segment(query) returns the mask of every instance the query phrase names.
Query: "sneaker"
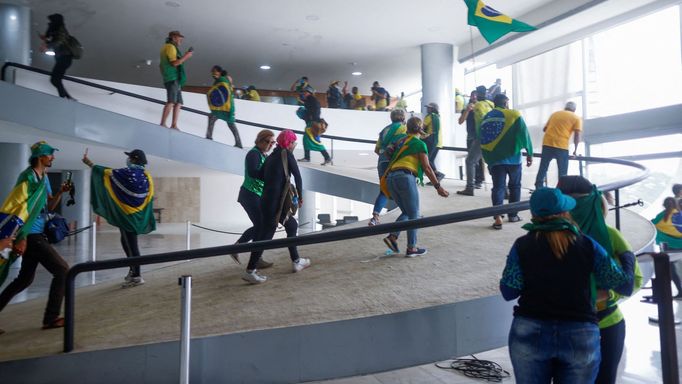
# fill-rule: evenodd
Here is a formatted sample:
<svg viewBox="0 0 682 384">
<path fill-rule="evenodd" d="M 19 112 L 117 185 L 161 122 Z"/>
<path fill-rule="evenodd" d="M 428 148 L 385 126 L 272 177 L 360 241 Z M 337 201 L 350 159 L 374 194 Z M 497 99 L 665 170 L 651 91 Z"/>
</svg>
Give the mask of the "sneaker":
<svg viewBox="0 0 682 384">
<path fill-rule="evenodd" d="M 473 189 L 467 187 L 463 190 L 462 190 L 455 192 L 459 195 L 470 196 L 474 196 L 474 192 Z"/>
<path fill-rule="evenodd" d="M 475 189 L 482 189 L 483 187 L 483 183 L 476 183 L 474 186 Z"/>
<path fill-rule="evenodd" d="M 389 249 L 395 253 L 399 253 L 399 250 L 397 242 L 391 235 L 389 235 L 383 239 L 384 243 L 388 246 Z"/>
<path fill-rule="evenodd" d="M 299 258 L 299 259 L 292 263 L 294 273 L 302 271 L 304 269 L 308 268 L 311 264 L 311 263 L 310 259 L 306 258 Z"/>
<path fill-rule="evenodd" d="M 411 258 L 420 256 L 424 255 L 428 253 L 427 249 L 423 248 L 409 248 L 406 253 L 405 257 Z"/>
<path fill-rule="evenodd" d="M 305 158 L 301 158 L 301 159 L 296 160 L 299 162 L 310 162 L 310 159 Z"/>
<path fill-rule="evenodd" d="M 332 162 L 332 160 L 330 159 L 326 160 L 324 160 L 324 162 L 320 164 L 323 166 L 329 165 L 333 165 Z"/>
<path fill-rule="evenodd" d="M 257 265 L 257 269 L 264 269 L 272 267 L 274 264 L 273 262 L 269 262 L 261 258 L 258 262 Z"/>
<path fill-rule="evenodd" d="M 132 270 L 129 270 L 128 274 L 124 277 L 124 282 L 127 283 L 131 281 L 132 281 L 133 276 L 132 275 Z"/>
<path fill-rule="evenodd" d="M 231 253 L 230 256 L 236 264 L 241 264 L 240 260 L 239 259 L 239 254 L 237 253 Z"/>
<path fill-rule="evenodd" d="M 257 273 L 257 270 L 254 270 L 250 272 L 249 271 L 245 271 L 242 275 L 242 280 L 243 280 L 251 284 L 260 284 L 266 282 L 267 278 L 266 276 L 261 275 Z"/>
<path fill-rule="evenodd" d="M 521 221 L 523 219 L 520 216 L 516 215 L 512 216 L 509 216 L 508 221 L 512 223 Z"/>
<path fill-rule="evenodd" d="M 63 328 L 64 326 L 65 321 L 63 317 L 57 317 L 57 318 L 53 320 L 48 323 L 44 323 L 42 327 L 43 330 L 59 328 Z"/>
<path fill-rule="evenodd" d="M 121 288 L 128 288 L 143 285 L 145 282 L 141 276 L 131 276 L 128 280 L 127 276 L 124 282 L 121 286 Z"/>
</svg>

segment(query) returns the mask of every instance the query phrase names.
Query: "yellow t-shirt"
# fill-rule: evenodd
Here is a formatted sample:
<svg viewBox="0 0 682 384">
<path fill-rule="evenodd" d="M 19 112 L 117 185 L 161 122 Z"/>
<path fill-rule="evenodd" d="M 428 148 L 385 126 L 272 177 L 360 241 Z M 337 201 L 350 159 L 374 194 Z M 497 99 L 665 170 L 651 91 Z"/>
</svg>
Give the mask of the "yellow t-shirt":
<svg viewBox="0 0 682 384">
<path fill-rule="evenodd" d="M 160 53 L 162 57 L 165 57 L 168 61 L 169 63 L 178 59 L 177 56 L 177 49 L 174 44 L 167 43 L 163 45 L 163 46 Z"/>
<path fill-rule="evenodd" d="M 405 169 L 410 170 L 415 175 L 417 175 L 420 164 L 420 162 L 417 154 L 412 154 L 414 155 L 409 155 L 405 156 L 398 160 L 391 166 L 390 170 Z"/>
<path fill-rule="evenodd" d="M 574 112 L 563 110 L 552 114 L 546 125 L 546 129 L 543 140 L 543 146 L 548 146 L 568 150 L 569 148 L 569 140 L 572 133 L 582 131 L 582 120 Z"/>
<path fill-rule="evenodd" d="M 260 98 L 259 93 L 255 90 L 250 90 L 252 91 L 248 91 L 249 100 L 251 101 L 255 101 L 259 102 L 261 101 Z"/>
<path fill-rule="evenodd" d="M 478 132 L 481 123 L 486 114 L 491 111 L 494 107 L 493 101 L 485 100 L 481 100 L 476 102 L 473 109 L 476 131 Z"/>
</svg>

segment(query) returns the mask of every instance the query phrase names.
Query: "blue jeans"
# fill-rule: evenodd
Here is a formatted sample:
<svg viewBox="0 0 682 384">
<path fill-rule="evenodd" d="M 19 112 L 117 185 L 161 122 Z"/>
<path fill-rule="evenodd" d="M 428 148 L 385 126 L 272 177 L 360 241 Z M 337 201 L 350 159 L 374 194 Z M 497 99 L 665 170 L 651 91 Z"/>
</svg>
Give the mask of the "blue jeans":
<svg viewBox="0 0 682 384">
<path fill-rule="evenodd" d="M 386 205 L 388 200 L 386 196 L 380 190 L 375 202 L 373 209 L 373 213 L 379 214 Z M 389 161 L 382 155 L 380 155 L 377 166 L 378 174 L 380 180 L 389 165 Z"/>
<path fill-rule="evenodd" d="M 543 144 L 540 164 L 535 183 L 535 188 L 538 189 L 543 187 L 545 178 L 546 178 L 549 165 L 552 159 L 556 160 L 558 168 L 559 177 L 567 175 L 568 167 L 568 159 L 569 157 L 568 150 L 549 146 L 544 146 Z"/>
<path fill-rule="evenodd" d="M 513 320 L 509 335 L 509 350 L 517 384 L 549 384 L 553 378 L 555 383 L 568 384 L 580 384 L 593 383 L 597 375 L 600 361 L 600 336 L 597 324 L 589 322 L 583 322 L 540 320 L 517 316 Z"/>
<path fill-rule="evenodd" d="M 393 199 L 401 210 L 401 214 L 396 220 L 396 222 L 415 219 L 419 218 L 419 196 L 415 176 L 408 172 L 399 170 L 389 173 L 387 179 L 388 189 Z M 416 247 L 417 243 L 417 229 L 412 229 L 407 231 L 408 240 L 407 243 L 408 248 Z M 400 232 L 390 233 L 397 238 Z"/>
<path fill-rule="evenodd" d="M 509 199 L 509 203 L 517 202 L 520 201 L 522 168 L 521 164 L 500 164 L 498 165 L 489 166 L 489 172 L 490 172 L 493 184 L 491 197 L 493 206 L 501 205 L 504 203 L 505 185 L 508 176 Z M 518 212 L 515 211 L 508 212 L 509 217 L 516 216 Z"/>
</svg>

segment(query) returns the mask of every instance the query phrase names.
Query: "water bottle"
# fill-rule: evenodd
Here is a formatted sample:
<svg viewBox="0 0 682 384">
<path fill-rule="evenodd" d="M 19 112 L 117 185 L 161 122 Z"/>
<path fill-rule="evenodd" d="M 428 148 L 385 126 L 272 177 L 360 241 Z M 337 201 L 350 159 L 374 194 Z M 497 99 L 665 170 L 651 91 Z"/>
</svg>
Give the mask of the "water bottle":
<svg viewBox="0 0 682 384">
<path fill-rule="evenodd" d="M 293 196 L 292 201 L 292 202 L 294 206 L 298 206 L 299 201 L 298 196 Z"/>
</svg>

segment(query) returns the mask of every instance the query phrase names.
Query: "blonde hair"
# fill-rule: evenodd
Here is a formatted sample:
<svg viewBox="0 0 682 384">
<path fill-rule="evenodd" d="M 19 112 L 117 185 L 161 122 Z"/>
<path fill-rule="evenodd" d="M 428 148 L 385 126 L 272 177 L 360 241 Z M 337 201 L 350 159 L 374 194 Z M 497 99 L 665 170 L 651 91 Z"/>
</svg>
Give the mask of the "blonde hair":
<svg viewBox="0 0 682 384">
<path fill-rule="evenodd" d="M 412 117 L 407 121 L 406 126 L 407 128 L 407 132 L 412 134 L 419 133 L 419 132 L 422 128 L 422 121 L 420 118 L 416 117 Z"/>
<path fill-rule="evenodd" d="M 557 259 L 561 260 L 568 250 L 568 247 L 576 241 L 577 237 L 574 233 L 568 230 L 560 230 L 556 231 L 536 231 L 536 238 L 544 237 L 547 240 L 554 255 Z M 569 212 L 563 212 L 559 214 L 541 217 L 533 216 L 533 221 L 538 224 L 541 224 L 559 218 L 566 219 L 577 226 L 573 221 Z"/>
<path fill-rule="evenodd" d="M 274 133 L 270 130 L 266 129 L 263 129 L 258 133 L 256 137 L 255 142 L 256 145 L 260 143 L 270 139 L 270 138 L 274 137 Z"/>
</svg>

